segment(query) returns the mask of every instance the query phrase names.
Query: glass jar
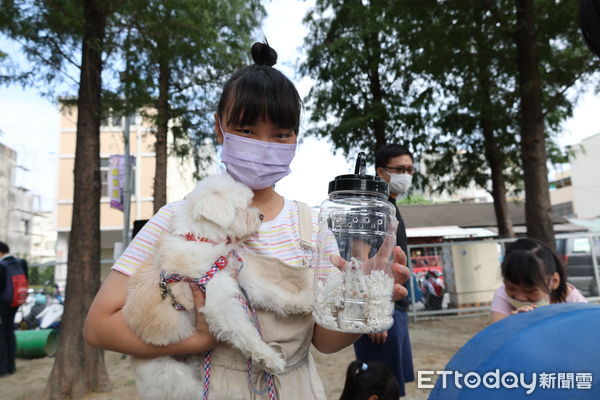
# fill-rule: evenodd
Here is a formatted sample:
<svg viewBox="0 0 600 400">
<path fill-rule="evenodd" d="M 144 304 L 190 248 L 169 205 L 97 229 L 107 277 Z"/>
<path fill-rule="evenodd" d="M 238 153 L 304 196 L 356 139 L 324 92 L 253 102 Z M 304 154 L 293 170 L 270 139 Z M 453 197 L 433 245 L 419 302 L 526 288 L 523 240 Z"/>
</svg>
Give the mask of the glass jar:
<svg viewBox="0 0 600 400">
<path fill-rule="evenodd" d="M 365 155 L 361 152 L 358 157 L 354 174 L 337 176 L 329 185 L 329 199 L 322 203 L 319 215 L 319 229 L 315 263 L 315 301 L 313 313 L 316 323 L 327 329 L 355 333 L 373 333 L 385 331 L 392 326 L 394 306 L 392 299 L 394 281 L 391 267 L 393 262 L 392 251 L 396 244 L 397 219 L 395 206 L 388 200 L 388 185 L 383 179 L 365 174 Z"/>
</svg>

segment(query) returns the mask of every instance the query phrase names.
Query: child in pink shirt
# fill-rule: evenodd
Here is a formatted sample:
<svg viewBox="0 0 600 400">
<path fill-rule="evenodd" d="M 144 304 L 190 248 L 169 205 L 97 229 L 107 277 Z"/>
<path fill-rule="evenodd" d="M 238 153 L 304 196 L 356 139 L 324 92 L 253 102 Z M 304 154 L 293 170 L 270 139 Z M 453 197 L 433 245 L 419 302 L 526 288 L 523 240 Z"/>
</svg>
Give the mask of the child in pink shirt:
<svg viewBox="0 0 600 400">
<path fill-rule="evenodd" d="M 556 303 L 569 302 L 588 302 L 576 288 L 567 283 L 565 268 L 557 255 L 545 244 L 535 239 L 522 238 L 508 246 L 501 268 L 504 284 L 497 289 L 492 300 L 491 313 L 491 321 L 495 322 L 513 314 L 530 311 L 540 306 Z"/>
</svg>

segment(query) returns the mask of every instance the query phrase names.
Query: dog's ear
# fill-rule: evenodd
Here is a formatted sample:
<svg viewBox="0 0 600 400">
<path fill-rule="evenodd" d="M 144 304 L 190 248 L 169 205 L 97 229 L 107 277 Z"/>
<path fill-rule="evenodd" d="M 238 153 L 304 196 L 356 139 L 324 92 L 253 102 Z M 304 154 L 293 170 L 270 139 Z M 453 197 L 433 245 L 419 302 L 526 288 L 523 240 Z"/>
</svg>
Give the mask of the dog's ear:
<svg viewBox="0 0 600 400">
<path fill-rule="evenodd" d="M 227 201 L 226 197 L 217 192 L 213 192 L 210 196 L 203 196 L 201 200 L 194 205 L 194 213 L 198 216 L 200 216 L 222 227 L 228 227 L 233 223 L 235 216 L 235 209 L 231 202 Z"/>
</svg>

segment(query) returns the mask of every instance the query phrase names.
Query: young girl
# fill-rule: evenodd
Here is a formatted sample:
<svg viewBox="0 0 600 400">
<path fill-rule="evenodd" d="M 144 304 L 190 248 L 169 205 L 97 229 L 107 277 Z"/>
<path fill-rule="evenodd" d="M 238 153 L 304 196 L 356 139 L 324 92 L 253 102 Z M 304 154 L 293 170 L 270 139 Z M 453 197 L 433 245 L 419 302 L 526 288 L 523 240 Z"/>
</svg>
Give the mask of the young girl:
<svg viewBox="0 0 600 400">
<path fill-rule="evenodd" d="M 348 367 L 347 371 L 345 385 L 340 400 L 397 400 L 400 396 L 399 384 L 390 369 L 385 364 L 376 362 L 366 363 L 357 360 L 352 362 Z"/>
<path fill-rule="evenodd" d="M 254 193 L 253 206 L 259 208 L 264 216 L 263 223 L 257 235 L 243 244 L 241 254 L 246 269 L 250 264 L 265 279 L 282 288 L 289 287 L 312 290 L 310 283 L 313 272 L 308 267 L 306 260 L 316 236 L 310 210 L 305 204 L 286 199 L 274 191 L 274 184 L 290 172 L 289 165 L 294 155 L 300 118 L 301 100 L 293 84 L 280 72 L 273 68 L 278 55 L 267 44 L 255 43 L 251 49 L 255 64 L 236 71 L 226 83 L 214 117 L 217 142 L 223 145 L 221 160 L 232 177 L 250 187 Z M 144 342 L 128 327 L 121 311 L 127 295 L 128 278 L 141 263 L 152 258 L 156 242 L 162 233 L 168 231 L 169 221 L 175 209 L 181 206 L 184 200 L 165 206 L 145 225 L 114 265 L 90 308 L 84 329 L 85 339 L 93 346 L 147 358 L 169 355 L 212 352 L 209 398 L 250 399 L 267 397 L 249 387 L 246 360 L 242 354 L 226 344 L 217 342 L 210 333 L 201 312 L 203 297 L 197 286 L 192 286 L 197 312 L 197 331 L 190 337 L 180 342 L 162 347 L 153 346 Z M 320 352 L 333 353 L 353 343 L 360 336 L 330 331 L 314 324 L 311 314 L 280 316 L 266 310 L 256 309 L 264 340 L 283 354 L 286 361 L 286 370 L 273 378 L 277 399 L 325 399 L 324 390 L 309 352 L 311 342 Z M 395 263 L 393 269 L 395 275 L 394 300 L 406 296 L 406 291 L 401 285 L 408 277 L 404 253 L 398 247 L 394 251 Z M 251 379 L 261 389 L 265 387 L 263 371 L 252 368 Z"/>
<path fill-rule="evenodd" d="M 494 295 L 491 308 L 491 321 L 495 322 L 513 314 L 530 311 L 539 306 L 553 303 L 570 302 L 588 302 L 577 289 L 567 282 L 565 268 L 557 255 L 545 244 L 535 239 L 523 238 L 516 241 L 508 246 L 501 268 L 504 284 L 497 289 Z"/>
</svg>

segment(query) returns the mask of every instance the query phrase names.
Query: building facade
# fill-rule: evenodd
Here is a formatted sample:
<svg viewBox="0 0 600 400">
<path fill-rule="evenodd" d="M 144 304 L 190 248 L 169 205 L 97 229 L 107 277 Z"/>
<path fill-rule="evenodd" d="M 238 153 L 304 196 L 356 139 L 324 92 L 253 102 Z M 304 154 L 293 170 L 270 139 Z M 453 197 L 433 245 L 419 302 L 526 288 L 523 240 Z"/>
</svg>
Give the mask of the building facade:
<svg viewBox="0 0 600 400">
<path fill-rule="evenodd" d="M 58 174 L 58 185 L 56 211 L 57 247 L 56 255 L 57 265 L 55 277 L 60 283 L 66 279 L 66 266 L 73 205 L 74 175 L 73 175 L 75 156 L 77 111 L 76 106 L 66 107 L 61 108 Z M 123 212 L 110 206 L 108 190 L 108 162 L 111 155 L 124 154 L 124 118 L 112 116 L 102 123 L 100 135 L 100 163 L 102 181 L 101 214 L 100 219 L 101 241 L 101 265 L 103 278 L 108 273 L 115 256 L 119 255 L 123 233 L 124 219 Z M 153 189 L 155 170 L 154 136 L 150 126 L 139 114 L 132 121 L 129 138 L 130 154 L 135 157 L 135 166 L 132 171 L 133 187 L 131 199 L 130 218 L 130 233 L 133 221 L 149 219 L 153 214 Z M 181 199 L 194 187 L 193 162 L 183 162 L 175 157 L 169 157 L 167 163 L 167 201 L 170 202 Z"/>
<path fill-rule="evenodd" d="M 27 170 L 17 163 L 17 152 L 5 145 L 0 143 L 0 240 L 4 241 L 10 247 L 11 253 L 17 256 L 27 258 L 30 254 L 31 241 L 33 225 L 32 220 L 37 215 L 34 211 L 34 197 L 27 188 L 16 186 L 16 177 L 17 171 L 21 169 Z"/>
<path fill-rule="evenodd" d="M 572 147 L 574 154 L 570 162 L 570 169 L 556 173 L 553 181 L 550 182 L 550 188 L 551 202 L 554 212 L 558 215 L 575 218 L 586 219 L 600 218 L 600 178 L 598 174 L 600 167 L 600 133 L 584 139 L 579 145 Z"/>
</svg>

